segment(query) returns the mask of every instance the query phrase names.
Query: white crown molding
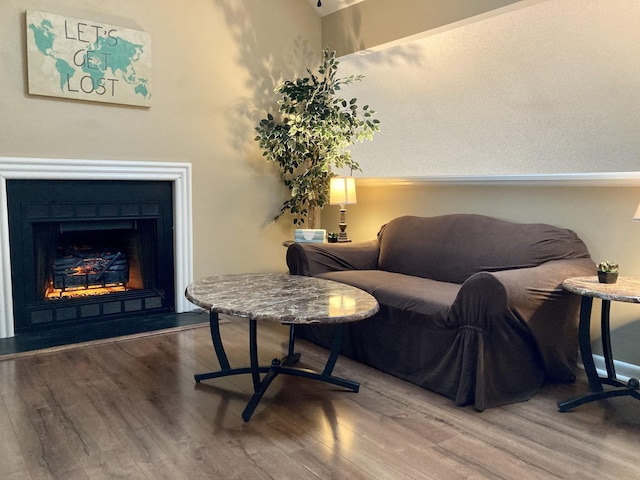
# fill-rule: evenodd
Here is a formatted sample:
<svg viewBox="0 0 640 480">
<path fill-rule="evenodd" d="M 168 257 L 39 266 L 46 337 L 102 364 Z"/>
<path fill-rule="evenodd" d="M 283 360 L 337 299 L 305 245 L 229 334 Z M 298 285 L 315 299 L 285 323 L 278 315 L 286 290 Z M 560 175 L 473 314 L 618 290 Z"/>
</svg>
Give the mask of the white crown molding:
<svg viewBox="0 0 640 480">
<path fill-rule="evenodd" d="M 431 185 L 454 186 L 553 186 L 557 187 L 574 186 L 604 187 L 617 186 L 640 186 L 640 172 L 596 172 L 594 173 L 539 174 L 505 175 L 439 175 L 416 177 L 400 177 L 372 178 L 362 177 L 356 179 L 358 186 L 370 187 L 387 186 Z"/>
</svg>

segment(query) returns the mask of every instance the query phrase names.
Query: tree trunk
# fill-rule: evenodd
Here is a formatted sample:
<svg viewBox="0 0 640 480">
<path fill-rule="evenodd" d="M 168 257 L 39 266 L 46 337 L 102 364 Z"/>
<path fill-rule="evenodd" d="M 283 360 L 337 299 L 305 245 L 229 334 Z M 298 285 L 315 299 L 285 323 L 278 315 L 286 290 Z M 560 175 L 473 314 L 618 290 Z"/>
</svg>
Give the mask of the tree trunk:
<svg viewBox="0 0 640 480">
<path fill-rule="evenodd" d="M 308 228 L 313 229 L 317 228 L 320 224 L 319 219 L 319 214 L 320 210 L 315 207 L 309 207 L 309 212 L 307 217 L 308 227 Z"/>
</svg>

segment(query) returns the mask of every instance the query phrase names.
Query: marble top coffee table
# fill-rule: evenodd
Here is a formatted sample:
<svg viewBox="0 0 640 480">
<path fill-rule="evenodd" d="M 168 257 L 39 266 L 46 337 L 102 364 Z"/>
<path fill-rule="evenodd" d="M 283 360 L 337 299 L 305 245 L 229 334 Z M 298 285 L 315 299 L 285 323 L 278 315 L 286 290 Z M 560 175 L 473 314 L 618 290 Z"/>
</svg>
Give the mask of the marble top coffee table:
<svg viewBox="0 0 640 480">
<path fill-rule="evenodd" d="M 221 369 L 213 372 L 194 375 L 196 383 L 204 380 L 240 374 L 252 374 L 254 392 L 242 415 L 244 421 L 249 421 L 259 402 L 274 378 L 281 374 L 305 377 L 340 386 L 355 392 L 359 392 L 359 383 L 331 375 L 341 349 L 345 323 L 362 320 L 375 314 L 380 307 L 374 297 L 359 289 L 345 284 L 313 277 L 296 276 L 284 274 L 239 274 L 208 277 L 191 283 L 187 288 L 185 294 L 188 300 L 210 312 L 210 327 L 213 344 Z M 291 366 L 300 360 L 300 353 L 295 353 L 295 329 L 296 324 L 336 324 L 331 352 L 322 372 Z M 224 349 L 219 328 L 219 313 L 249 319 L 249 345 L 250 367 L 231 368 Z M 257 349 L 257 321 L 275 322 L 290 325 L 288 351 L 283 358 L 273 360 L 270 366 L 259 365 Z"/>
</svg>

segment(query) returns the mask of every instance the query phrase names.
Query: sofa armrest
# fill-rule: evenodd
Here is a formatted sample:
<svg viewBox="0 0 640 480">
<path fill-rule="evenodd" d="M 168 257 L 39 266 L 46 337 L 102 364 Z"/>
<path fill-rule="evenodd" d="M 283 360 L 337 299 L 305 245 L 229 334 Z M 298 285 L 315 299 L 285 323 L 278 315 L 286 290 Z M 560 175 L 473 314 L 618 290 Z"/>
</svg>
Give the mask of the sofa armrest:
<svg viewBox="0 0 640 480">
<path fill-rule="evenodd" d="M 286 259 L 290 274 L 312 276 L 327 272 L 349 270 L 365 270 L 377 269 L 378 263 L 379 245 L 377 239 L 366 242 L 344 243 L 295 243 L 289 246 L 287 250 Z"/>
<path fill-rule="evenodd" d="M 479 273 L 469 278 L 460 291 L 456 302 L 465 302 L 465 295 L 482 299 L 482 307 L 493 313 L 488 318 L 511 319 L 519 324 L 512 327 L 516 329 L 525 329 L 531 334 L 538 350 L 548 378 L 557 382 L 570 382 L 575 378 L 578 344 L 578 316 L 580 304 L 580 298 L 562 288 L 562 283 L 566 278 L 574 276 L 595 275 L 596 267 L 591 258 L 580 258 L 550 261 L 535 267 L 500 271 Z M 485 325 L 480 328 L 495 329 L 494 325 Z M 487 295 L 487 291 L 501 293 L 493 295 Z"/>
</svg>

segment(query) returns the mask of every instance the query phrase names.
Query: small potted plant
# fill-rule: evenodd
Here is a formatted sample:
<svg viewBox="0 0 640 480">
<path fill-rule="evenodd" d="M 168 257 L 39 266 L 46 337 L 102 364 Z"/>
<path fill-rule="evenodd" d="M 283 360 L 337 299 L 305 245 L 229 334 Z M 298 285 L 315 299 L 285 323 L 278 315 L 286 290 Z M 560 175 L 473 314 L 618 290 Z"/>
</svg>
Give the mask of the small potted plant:
<svg viewBox="0 0 640 480">
<path fill-rule="evenodd" d="M 338 233 L 336 232 L 329 232 L 327 235 L 328 243 L 337 243 L 338 241 Z"/>
<path fill-rule="evenodd" d="M 616 283 L 618 277 L 619 269 L 619 264 L 607 261 L 603 261 L 598 264 L 598 278 L 600 283 L 604 283 L 611 284 Z"/>
</svg>

